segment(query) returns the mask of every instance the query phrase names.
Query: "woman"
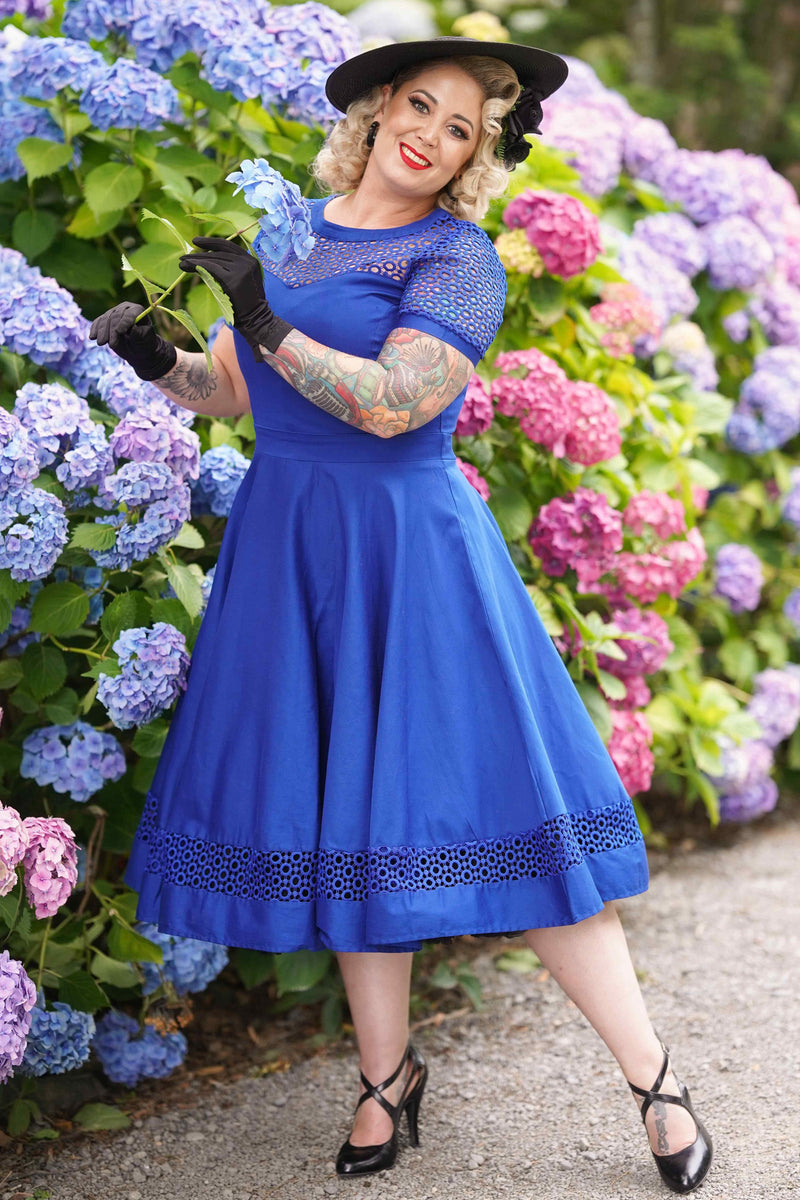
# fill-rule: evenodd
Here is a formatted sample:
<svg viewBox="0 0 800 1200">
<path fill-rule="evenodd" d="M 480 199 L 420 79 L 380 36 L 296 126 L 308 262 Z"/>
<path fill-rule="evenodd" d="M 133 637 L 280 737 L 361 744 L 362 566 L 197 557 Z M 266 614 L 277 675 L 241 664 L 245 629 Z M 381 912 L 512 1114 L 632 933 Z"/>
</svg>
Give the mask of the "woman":
<svg viewBox="0 0 800 1200">
<path fill-rule="evenodd" d="M 488 235 L 476 224 L 530 148 L 522 132 L 538 132 L 542 101 L 567 78 L 564 60 L 533 47 L 441 37 L 380 47 L 345 62 L 328 77 L 327 96 L 347 116 L 334 127 L 312 168 L 319 182 L 337 193 L 311 202 L 316 244 L 308 258 L 279 268 L 220 238 L 195 238 L 202 252 L 181 258 L 183 270 L 205 265 L 230 295 L 236 321 L 217 336 L 210 373 L 201 354 L 175 349 L 147 323 L 132 324 L 142 306 L 121 304 L 96 320 L 91 330 L 178 404 L 218 417 L 253 412 L 257 446 L 227 522 L 213 588 L 125 876 L 139 892 L 139 916 L 177 934 L 278 952 L 328 947 L 338 954 L 360 1051 L 361 1086 L 352 1129 L 336 1160 L 339 1174 L 364 1174 L 393 1166 L 403 1111 L 414 1143 L 428 1065 L 407 1038 L 411 955 L 428 939 L 523 930 L 526 941 L 607 1044 L 635 1094 L 661 1176 L 678 1193 L 695 1188 L 710 1168 L 712 1145 L 649 1020 L 613 901 L 648 889 L 646 852 L 630 798 L 530 600 L 491 512 L 457 466 L 451 439 L 468 381 L 501 325 L 506 292 L 504 271 Z"/>
</svg>

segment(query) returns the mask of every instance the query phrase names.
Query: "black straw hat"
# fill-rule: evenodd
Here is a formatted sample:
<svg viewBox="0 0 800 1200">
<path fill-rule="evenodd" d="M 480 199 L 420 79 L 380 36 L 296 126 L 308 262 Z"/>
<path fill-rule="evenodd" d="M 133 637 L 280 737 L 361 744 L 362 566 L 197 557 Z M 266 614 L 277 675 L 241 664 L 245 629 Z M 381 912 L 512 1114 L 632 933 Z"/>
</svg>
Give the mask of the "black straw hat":
<svg viewBox="0 0 800 1200">
<path fill-rule="evenodd" d="M 326 80 L 325 95 L 334 106 L 345 114 L 350 103 L 375 86 L 392 82 L 397 72 L 406 66 L 439 58 L 466 55 L 495 57 L 506 62 L 514 69 L 523 88 L 514 108 L 504 121 L 504 134 L 495 152 L 510 170 L 527 156 L 531 147 L 523 138 L 524 133 L 540 133 L 538 128 L 543 116 L 540 103 L 563 85 L 569 73 L 567 64 L 560 56 L 536 47 L 513 43 L 484 41 L 465 37 L 441 35 L 432 39 L 391 43 L 353 56 L 333 70 Z"/>
</svg>

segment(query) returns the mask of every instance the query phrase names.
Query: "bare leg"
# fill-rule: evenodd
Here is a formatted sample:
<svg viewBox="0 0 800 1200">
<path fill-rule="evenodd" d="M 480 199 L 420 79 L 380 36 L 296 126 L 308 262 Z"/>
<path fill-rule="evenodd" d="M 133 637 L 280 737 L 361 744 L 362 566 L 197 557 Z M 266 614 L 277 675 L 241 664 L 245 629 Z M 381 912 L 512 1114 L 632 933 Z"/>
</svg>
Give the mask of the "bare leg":
<svg viewBox="0 0 800 1200">
<path fill-rule="evenodd" d="M 573 925 L 528 930 L 524 935 L 526 942 L 607 1045 L 628 1081 L 646 1089 L 651 1089 L 662 1065 L 663 1053 L 647 1012 L 615 904 L 609 900 L 600 912 Z M 698 1131 L 690 1113 L 671 1103 L 655 1102 L 648 1108 L 645 1123 L 652 1149 L 659 1154 L 674 1153 L 695 1141 Z M 679 1088 L 670 1069 L 659 1090 L 679 1096 Z M 629 1091 L 641 1110 L 643 1099 Z"/>
<path fill-rule="evenodd" d="M 413 953 L 337 952 L 337 958 L 343 979 L 360 1053 L 360 1068 L 371 1083 L 376 1086 L 392 1075 L 401 1060 L 409 1038 L 409 995 Z M 392 1135 L 392 1122 L 388 1113 L 373 1097 L 369 1097 L 357 1110 L 350 1137 L 353 1146 L 375 1145 L 387 1141 Z M 392 1105 L 397 1103 L 414 1069 L 408 1061 L 396 1081 L 381 1093 Z M 359 1096 L 366 1091 L 359 1079 Z"/>
</svg>

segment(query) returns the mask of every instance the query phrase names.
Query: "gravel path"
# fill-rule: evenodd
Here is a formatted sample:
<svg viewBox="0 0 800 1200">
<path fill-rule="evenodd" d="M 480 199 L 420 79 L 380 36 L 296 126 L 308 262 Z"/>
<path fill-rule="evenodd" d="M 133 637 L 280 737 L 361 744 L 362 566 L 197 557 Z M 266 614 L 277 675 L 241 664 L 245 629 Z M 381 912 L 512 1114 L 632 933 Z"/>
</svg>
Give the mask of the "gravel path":
<svg viewBox="0 0 800 1200">
<path fill-rule="evenodd" d="M 546 973 L 513 974 L 495 969 L 491 953 L 518 943 L 488 943 L 474 964 L 484 986 L 485 1010 L 419 1029 L 413 1036 L 429 1061 L 430 1078 L 420 1111 L 420 1148 L 408 1148 L 404 1120 L 395 1170 L 362 1179 L 339 1179 L 333 1160 L 349 1129 L 359 1078 L 355 1050 L 331 1050 L 287 1072 L 225 1085 L 187 1111 L 149 1118 L 136 1129 L 65 1146 L 51 1161 L 29 1165 L 26 1179 L 7 1180 L 2 1187 L 47 1187 L 54 1200 L 297 1200 L 362 1192 L 403 1200 L 563 1199 L 622 1200 L 671 1194 L 660 1180 L 635 1103 L 605 1045 Z M 800 1159 L 796 1150 L 800 1104 L 800 821 L 743 828 L 734 845 L 702 848 L 671 859 L 652 851 L 650 890 L 618 904 L 655 1027 L 671 1048 L 675 1064 L 715 1142 L 715 1162 L 697 1194 L 708 1200 L 768 1200 L 800 1195 Z"/>
</svg>

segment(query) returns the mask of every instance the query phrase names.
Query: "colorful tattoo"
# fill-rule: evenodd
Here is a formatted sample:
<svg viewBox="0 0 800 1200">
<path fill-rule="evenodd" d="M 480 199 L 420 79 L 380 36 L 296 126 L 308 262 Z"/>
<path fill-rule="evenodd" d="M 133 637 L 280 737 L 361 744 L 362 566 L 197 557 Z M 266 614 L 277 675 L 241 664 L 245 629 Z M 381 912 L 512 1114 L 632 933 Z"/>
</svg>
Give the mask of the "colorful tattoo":
<svg viewBox="0 0 800 1200">
<path fill-rule="evenodd" d="M 400 327 L 389 334 L 376 361 L 362 358 L 322 345 L 295 328 L 283 340 L 274 353 L 260 346 L 264 360 L 306 398 L 338 419 L 381 437 L 391 437 L 425 425 L 440 413 L 460 394 L 474 371 L 471 360 L 443 340 L 417 330 Z"/>
</svg>

